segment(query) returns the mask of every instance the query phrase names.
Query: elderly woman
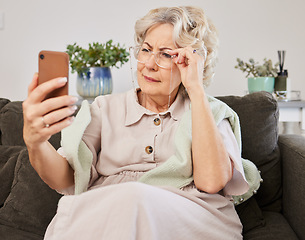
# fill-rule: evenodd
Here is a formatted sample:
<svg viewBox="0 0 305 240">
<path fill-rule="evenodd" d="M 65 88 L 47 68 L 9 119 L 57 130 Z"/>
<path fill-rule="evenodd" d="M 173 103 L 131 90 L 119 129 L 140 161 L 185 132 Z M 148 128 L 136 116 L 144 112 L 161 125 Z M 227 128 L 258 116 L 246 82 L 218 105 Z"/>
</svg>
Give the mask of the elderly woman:
<svg viewBox="0 0 305 240">
<path fill-rule="evenodd" d="M 23 105 L 24 115 L 24 137 L 29 153 L 31 163 L 42 179 L 52 188 L 67 195 L 60 200 L 57 213 L 46 231 L 45 239 L 242 239 L 242 227 L 233 205 L 231 195 L 246 192 L 248 187 L 241 164 L 241 160 L 239 148 L 228 120 L 224 118 L 217 126 L 203 85 L 213 77 L 218 41 L 216 31 L 201 9 L 194 7 L 156 8 L 136 22 L 135 29 L 138 89 L 131 90 L 126 93 L 97 97 L 90 107 L 91 120 L 84 133 L 82 140 L 93 155 L 88 191 L 74 196 L 74 170 L 68 162 L 64 146 L 57 151 L 48 142 L 49 137 L 72 124 L 76 99 L 70 95 L 44 100 L 47 93 L 66 84 L 66 79 L 55 79 L 38 86 L 37 83 L 39 75 L 35 75 L 29 87 L 29 95 Z M 191 111 L 191 140 L 192 181 L 185 186 L 179 188 L 167 185 L 152 186 L 138 181 L 146 173 L 161 166 L 175 153 L 174 140 L 176 131 L 186 111 Z"/>
</svg>

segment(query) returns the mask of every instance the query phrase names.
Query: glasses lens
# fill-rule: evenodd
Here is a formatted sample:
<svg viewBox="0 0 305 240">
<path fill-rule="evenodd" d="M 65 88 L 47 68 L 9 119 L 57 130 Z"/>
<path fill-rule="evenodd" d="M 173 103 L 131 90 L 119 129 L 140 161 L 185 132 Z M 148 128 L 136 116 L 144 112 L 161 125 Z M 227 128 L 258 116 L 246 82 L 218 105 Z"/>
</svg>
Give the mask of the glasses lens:
<svg viewBox="0 0 305 240">
<path fill-rule="evenodd" d="M 138 55 L 137 60 L 141 63 L 147 63 L 145 62 L 149 61 L 151 55 L 151 51 L 149 51 L 149 50 L 145 48 L 141 48 L 138 53 Z"/>
<path fill-rule="evenodd" d="M 150 59 L 152 54 L 154 55 L 155 61 L 158 66 L 162 68 L 170 68 L 171 66 L 172 56 L 168 53 L 164 51 L 162 51 L 155 53 L 145 48 L 141 48 L 139 52 L 138 53 L 137 61 L 144 64 L 148 62 Z"/>
<path fill-rule="evenodd" d="M 157 62 L 159 66 L 161 66 L 165 68 L 170 68 L 171 66 L 172 56 L 168 53 L 164 51 L 161 51 L 156 54 L 156 62 Z"/>
</svg>

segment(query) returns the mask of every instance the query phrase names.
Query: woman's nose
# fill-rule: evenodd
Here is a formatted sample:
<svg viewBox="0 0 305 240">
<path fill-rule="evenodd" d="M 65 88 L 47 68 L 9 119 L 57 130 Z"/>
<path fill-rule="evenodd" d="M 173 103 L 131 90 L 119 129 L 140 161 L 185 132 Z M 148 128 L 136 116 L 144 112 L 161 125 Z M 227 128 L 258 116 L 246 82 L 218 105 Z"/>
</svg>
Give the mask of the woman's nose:
<svg viewBox="0 0 305 240">
<path fill-rule="evenodd" d="M 147 61 L 146 60 L 145 67 L 149 69 L 153 69 L 156 70 L 157 68 L 157 66 L 155 56 L 154 54 L 151 54 Z"/>
</svg>

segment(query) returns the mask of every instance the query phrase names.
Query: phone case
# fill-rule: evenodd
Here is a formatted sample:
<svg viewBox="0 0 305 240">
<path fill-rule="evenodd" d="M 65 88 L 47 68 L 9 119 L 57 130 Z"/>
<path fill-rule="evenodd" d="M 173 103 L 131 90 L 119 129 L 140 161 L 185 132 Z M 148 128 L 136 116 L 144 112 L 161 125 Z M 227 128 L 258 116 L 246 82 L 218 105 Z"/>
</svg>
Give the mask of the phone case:
<svg viewBox="0 0 305 240">
<path fill-rule="evenodd" d="M 69 56 L 66 52 L 46 51 L 44 50 L 39 53 L 39 77 L 38 84 L 41 84 L 52 79 L 59 77 L 65 77 L 69 80 Z M 68 95 L 68 83 L 67 81 L 66 85 L 61 88 L 55 90 L 48 94 L 46 98 L 49 98 L 56 97 L 64 95 Z"/>
</svg>

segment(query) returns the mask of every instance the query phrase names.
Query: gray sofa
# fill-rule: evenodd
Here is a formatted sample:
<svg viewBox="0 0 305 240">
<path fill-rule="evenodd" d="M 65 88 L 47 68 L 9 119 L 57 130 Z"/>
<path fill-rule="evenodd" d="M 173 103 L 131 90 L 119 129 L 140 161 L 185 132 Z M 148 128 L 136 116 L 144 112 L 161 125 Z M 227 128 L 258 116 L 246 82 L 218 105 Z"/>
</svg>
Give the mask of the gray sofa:
<svg viewBox="0 0 305 240">
<path fill-rule="evenodd" d="M 278 135 L 278 112 L 277 103 L 268 92 L 258 92 L 241 97 L 233 96 L 218 97 L 233 108 L 239 114 L 242 131 L 242 154 L 244 158 L 249 159 L 255 163 L 259 169 L 264 180 L 258 192 L 250 199 L 235 207 L 243 224 L 243 235 L 245 240 L 264 239 L 272 240 L 287 239 L 305 239 L 305 149 L 305 138 L 295 135 Z M 61 195 L 48 187 L 39 177 L 29 163 L 27 152 L 22 136 L 22 129 L 23 123 L 21 102 L 10 102 L 9 100 L 0 98 L 0 236 L 0 240 L 11 240 L 42 239 L 47 226 L 56 212 L 57 203 Z M 60 134 L 56 134 L 49 140 L 55 147 L 59 147 Z"/>
</svg>

